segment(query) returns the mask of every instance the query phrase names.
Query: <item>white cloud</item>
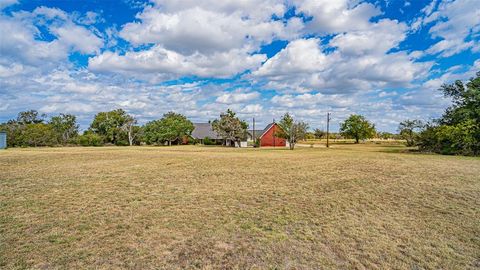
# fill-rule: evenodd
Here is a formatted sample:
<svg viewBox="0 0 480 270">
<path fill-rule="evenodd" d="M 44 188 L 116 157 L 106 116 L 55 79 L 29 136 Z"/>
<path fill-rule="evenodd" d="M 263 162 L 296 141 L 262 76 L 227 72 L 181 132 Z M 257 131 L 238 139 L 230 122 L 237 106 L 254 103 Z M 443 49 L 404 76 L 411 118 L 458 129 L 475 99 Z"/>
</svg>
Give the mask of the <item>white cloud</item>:
<svg viewBox="0 0 480 270">
<path fill-rule="evenodd" d="M 368 29 L 364 30 L 351 31 L 335 36 L 330 42 L 330 46 L 337 47 L 342 54 L 353 55 L 378 54 L 386 54 L 389 50 L 398 46 L 400 42 L 404 40 L 406 36 L 407 26 L 403 23 L 398 23 L 397 21 L 387 20 L 383 19 L 377 23 L 371 25 Z"/>
<path fill-rule="evenodd" d="M 0 35 L 3 39 L 0 43 L 0 62 L 14 62 L 18 64 L 38 66 L 47 69 L 58 65 L 59 62 L 66 61 L 70 53 L 74 51 L 91 54 L 99 51 L 103 44 L 103 41 L 91 31 L 74 23 L 68 14 L 58 9 L 42 7 L 38 7 L 32 12 L 22 12 L 14 13 L 13 16 L 0 15 Z M 38 26 L 45 26 L 50 34 L 56 38 L 46 41 L 41 39 L 42 33 Z M 48 22 L 44 20 L 48 18 Z"/>
<path fill-rule="evenodd" d="M 54 35 L 58 37 L 58 39 L 66 45 L 71 47 L 74 51 L 77 51 L 86 54 L 91 54 L 98 53 L 103 44 L 103 41 L 93 33 L 85 28 L 80 26 L 70 23 L 60 27 L 56 27 L 51 30 Z"/>
<path fill-rule="evenodd" d="M 8 6 L 10 6 L 18 3 L 18 0 L 0 0 L 0 10 Z"/>
<path fill-rule="evenodd" d="M 242 103 L 251 101 L 260 97 L 260 93 L 258 92 L 243 92 L 243 88 L 233 92 L 227 92 L 217 97 L 216 102 L 226 104 L 238 103 Z"/>
<path fill-rule="evenodd" d="M 369 21 L 371 17 L 381 14 L 380 10 L 376 8 L 373 4 L 365 3 L 355 4 L 359 1 L 339 0 L 334 1 L 326 0 L 294 0 L 293 2 L 296 6 L 298 11 L 303 13 L 308 16 L 312 16 L 312 20 L 307 25 L 309 31 L 312 31 L 320 34 L 337 33 L 354 30 L 363 30 L 368 29 L 370 25 Z"/>
<path fill-rule="evenodd" d="M 109 72 L 114 72 L 136 77 L 154 80 L 158 79 L 163 80 L 180 76 L 189 75 L 193 75 L 201 77 L 211 77 L 226 78 L 242 72 L 249 69 L 257 68 L 266 59 L 266 55 L 260 54 L 250 55 L 246 52 L 242 50 L 233 50 L 226 52 L 221 52 L 206 56 L 198 53 L 189 56 L 185 56 L 176 52 L 168 50 L 159 46 L 155 46 L 150 49 L 137 52 L 128 52 L 124 55 L 120 55 L 112 52 L 107 52 L 89 59 L 89 68 L 94 71 Z"/>
<path fill-rule="evenodd" d="M 258 114 L 262 112 L 263 108 L 263 106 L 259 104 L 250 104 L 248 105 L 247 105 L 242 109 L 240 111 L 241 114 L 250 114 L 250 115 L 254 114 Z"/>
<path fill-rule="evenodd" d="M 433 24 L 429 31 L 432 37 L 442 39 L 427 50 L 428 54 L 439 54 L 444 57 L 448 57 L 459 53 L 468 49 L 475 49 L 476 42 L 467 39 L 470 37 L 476 35 L 480 32 L 480 1 L 474 0 L 458 0 L 456 1 L 443 1 L 438 4 L 436 1 L 432 1 L 428 6 L 423 9 L 424 16 L 416 21 L 413 28 L 417 29 L 422 25 Z"/>
<path fill-rule="evenodd" d="M 303 25 L 300 20 L 295 18 L 286 24 L 281 21 L 272 21 L 270 16 L 275 15 L 281 17 L 285 11 L 284 1 L 269 0 L 260 5 L 255 1 L 218 1 L 204 0 L 202 1 L 155 1 L 155 5 L 147 7 L 136 17 L 141 21 L 126 24 L 120 32 L 121 37 L 136 45 L 153 43 L 185 55 L 189 55 L 198 52 L 204 54 L 228 51 L 234 49 L 247 49 L 252 52 L 258 49 L 259 44 L 269 43 L 273 38 L 278 37 L 287 39 L 295 34 Z"/>
<path fill-rule="evenodd" d="M 332 40 L 332 44 L 339 49 L 327 54 L 323 52 L 318 39 L 304 39 L 293 41 L 284 49 L 265 63 L 258 70 L 253 72 L 252 76 L 258 80 L 269 80 L 267 87 L 289 91 L 305 92 L 316 90 L 326 93 L 340 93 L 353 92 L 361 90 L 371 90 L 378 87 L 397 86 L 401 85 L 406 86 L 416 79 L 426 75 L 433 63 L 418 63 L 410 56 L 404 52 L 386 53 L 390 47 L 395 47 L 403 38 L 400 30 L 397 38 L 392 37 L 390 42 L 386 42 L 388 46 L 379 42 L 383 34 L 379 30 L 378 35 L 371 34 L 370 37 L 376 42 L 372 43 L 359 37 L 369 34 L 362 31 L 353 34 L 342 34 Z M 359 48 L 352 45 L 359 43 Z M 395 29 L 391 26 L 384 29 Z"/>
<path fill-rule="evenodd" d="M 269 0 L 259 5 L 257 1 L 250 0 L 240 1 L 214 1 L 210 0 L 196 1 L 181 1 L 159 0 L 154 2 L 154 6 L 146 6 L 142 12 L 137 15 L 138 21 L 125 24 L 119 32 L 119 36 L 130 42 L 133 46 L 148 45 L 149 49 L 131 50 L 123 54 L 108 51 L 89 60 L 89 68 L 94 71 L 98 71 L 125 74 L 149 81 L 159 81 L 173 78 L 177 76 L 190 76 L 226 78 L 257 68 L 266 60 L 266 55 L 258 53 L 261 45 L 270 43 L 274 39 L 289 39 L 297 37 L 303 27 L 303 21 L 299 18 L 292 18 L 288 21 L 272 20 L 272 16 L 282 17 L 287 8 L 284 1 L 276 0 Z"/>
<path fill-rule="evenodd" d="M 332 107 L 346 107 L 350 106 L 354 104 L 354 100 L 351 96 L 343 95 L 326 95 L 319 93 L 312 94 L 310 93 L 304 93 L 306 94 L 294 95 L 277 95 L 272 98 L 272 103 L 281 106 L 291 108 L 314 108 L 320 105 Z"/>
</svg>

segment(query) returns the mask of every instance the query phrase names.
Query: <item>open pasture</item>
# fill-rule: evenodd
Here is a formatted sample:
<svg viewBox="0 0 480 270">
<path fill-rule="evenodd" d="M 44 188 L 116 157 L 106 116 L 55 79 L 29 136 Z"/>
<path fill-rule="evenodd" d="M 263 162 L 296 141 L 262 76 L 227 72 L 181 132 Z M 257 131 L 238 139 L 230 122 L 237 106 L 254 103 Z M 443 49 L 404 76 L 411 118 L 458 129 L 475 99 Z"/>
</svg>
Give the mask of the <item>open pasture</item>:
<svg viewBox="0 0 480 270">
<path fill-rule="evenodd" d="M 0 152 L 0 269 L 36 268 L 41 269 L 118 268 L 143 269 L 332 269 L 479 269 L 480 262 L 480 159 L 474 158 L 404 153 L 402 146 L 368 145 L 335 145 L 331 148 L 300 148 L 293 151 L 278 149 L 240 149 L 190 146 L 168 147 L 122 147 L 9 149 Z"/>
</svg>

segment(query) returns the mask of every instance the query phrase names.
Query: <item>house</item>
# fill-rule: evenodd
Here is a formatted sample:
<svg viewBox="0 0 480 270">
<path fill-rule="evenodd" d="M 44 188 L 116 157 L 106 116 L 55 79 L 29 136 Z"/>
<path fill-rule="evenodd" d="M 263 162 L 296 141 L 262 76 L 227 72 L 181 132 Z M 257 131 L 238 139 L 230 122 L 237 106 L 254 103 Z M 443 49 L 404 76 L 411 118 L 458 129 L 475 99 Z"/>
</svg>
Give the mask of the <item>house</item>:
<svg viewBox="0 0 480 270">
<path fill-rule="evenodd" d="M 287 143 L 285 139 L 277 137 L 276 134 L 280 128 L 277 123 L 273 122 L 268 125 L 267 126 L 260 134 L 259 136 L 260 142 L 260 146 L 263 147 L 286 147 Z"/>
<path fill-rule="evenodd" d="M 202 144 L 205 144 L 205 138 L 207 138 L 214 144 L 222 144 L 223 140 L 212 128 L 211 123 L 193 123 L 194 127 L 194 129 L 191 135 L 192 139 L 193 138 Z"/>
</svg>

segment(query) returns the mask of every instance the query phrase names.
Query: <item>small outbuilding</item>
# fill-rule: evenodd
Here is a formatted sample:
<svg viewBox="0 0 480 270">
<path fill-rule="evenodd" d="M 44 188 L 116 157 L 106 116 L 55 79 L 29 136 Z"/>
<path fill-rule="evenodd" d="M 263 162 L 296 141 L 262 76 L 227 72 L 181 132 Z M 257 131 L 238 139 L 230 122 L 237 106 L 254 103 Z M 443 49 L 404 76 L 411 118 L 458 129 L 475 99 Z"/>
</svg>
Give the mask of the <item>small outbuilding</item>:
<svg viewBox="0 0 480 270">
<path fill-rule="evenodd" d="M 274 122 L 272 123 L 271 123 L 264 129 L 259 137 L 260 141 L 260 146 L 263 147 L 286 147 L 287 143 L 285 139 L 276 136 L 276 133 L 281 129 L 278 125 L 278 124 Z"/>
<path fill-rule="evenodd" d="M 6 132 L 0 131 L 0 149 L 4 149 L 7 148 L 7 136 Z"/>
</svg>

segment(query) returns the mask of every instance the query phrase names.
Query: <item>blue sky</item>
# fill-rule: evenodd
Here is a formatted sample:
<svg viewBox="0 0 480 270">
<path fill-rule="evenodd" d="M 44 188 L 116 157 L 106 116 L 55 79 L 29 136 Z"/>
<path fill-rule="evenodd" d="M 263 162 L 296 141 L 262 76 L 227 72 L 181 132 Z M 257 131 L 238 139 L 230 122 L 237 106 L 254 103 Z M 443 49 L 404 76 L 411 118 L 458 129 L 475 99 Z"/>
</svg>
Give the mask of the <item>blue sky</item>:
<svg viewBox="0 0 480 270">
<path fill-rule="evenodd" d="M 228 108 L 234 109 L 242 119 L 249 121 L 255 116 L 259 125 L 264 125 L 288 112 L 309 123 L 312 128 L 325 128 L 325 114 L 331 111 L 333 131 L 350 114 L 363 114 L 382 131 L 395 132 L 399 121 L 412 118 L 427 120 L 438 117 L 449 104 L 437 90 L 442 83 L 472 77 L 480 68 L 480 0 L 433 1 L 285 0 L 247 1 L 214 0 L 94 1 L 28 1 L 0 0 L 0 122 L 14 118 L 19 111 L 35 109 L 50 116 L 63 112 L 77 115 L 83 129 L 87 128 L 95 112 L 123 108 L 144 123 L 172 110 L 186 115 L 194 121 L 204 122 L 213 119 Z"/>
</svg>

